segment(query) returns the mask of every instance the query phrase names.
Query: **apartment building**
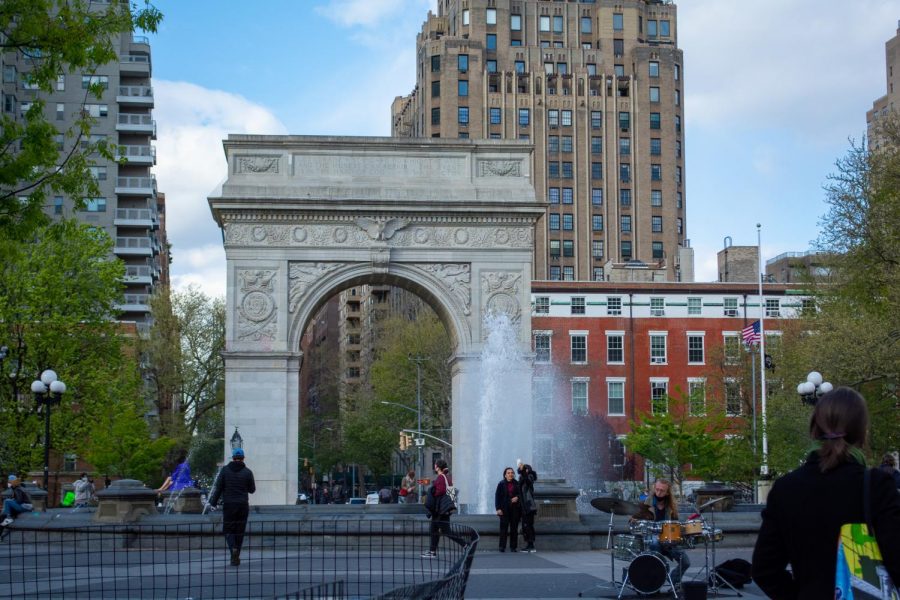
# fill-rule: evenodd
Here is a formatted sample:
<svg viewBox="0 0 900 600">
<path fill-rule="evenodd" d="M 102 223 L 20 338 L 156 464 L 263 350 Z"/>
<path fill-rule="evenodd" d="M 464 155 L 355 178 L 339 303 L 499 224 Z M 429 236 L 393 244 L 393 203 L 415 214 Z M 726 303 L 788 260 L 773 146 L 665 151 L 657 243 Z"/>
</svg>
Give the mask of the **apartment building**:
<svg viewBox="0 0 900 600">
<path fill-rule="evenodd" d="M 894 111 L 899 107 L 898 100 L 900 93 L 900 70 L 900 21 L 898 21 L 898 27 L 896 35 L 885 43 L 886 94 L 875 100 L 871 109 L 866 113 L 867 131 L 867 137 L 872 148 L 878 148 L 878 137 L 875 132 L 879 119 L 887 116 L 889 112 Z M 898 87 L 894 88 L 896 82 Z"/>
<path fill-rule="evenodd" d="M 152 114 L 154 99 L 151 84 L 152 65 L 149 38 L 127 33 L 120 35 L 117 43 L 119 60 L 100 67 L 94 72 L 70 72 L 60 76 L 52 93 L 48 95 L 34 88 L 28 80 L 32 59 L 16 51 L 1 53 L 3 110 L 10 116 L 21 119 L 39 95 L 46 101 L 46 116 L 49 122 L 57 124 L 60 132 L 66 132 L 84 110 L 95 118 L 89 135 L 92 141 L 104 140 L 117 146 L 118 157 L 128 159 L 123 163 L 108 161 L 97 154 L 92 170 L 100 188 L 100 196 L 87 199 L 85 209 L 75 212 L 72 199 L 62 195 L 51 197 L 45 210 L 52 215 L 76 216 L 80 221 L 105 229 L 115 242 L 114 254 L 126 264 L 126 287 L 121 306 L 120 320 L 137 322 L 140 332 L 149 326 L 150 317 L 148 299 L 156 285 L 168 279 L 168 255 L 155 178 L 151 171 L 156 162 L 155 149 L 152 143 L 156 138 L 156 125 Z M 58 135 L 58 145 L 64 151 L 80 140 Z M 86 91 L 92 84 L 100 84 L 104 91 L 99 99 Z"/>
<path fill-rule="evenodd" d="M 547 213 L 539 222 L 535 238 L 535 280 L 608 280 L 618 266 L 636 262 L 672 281 L 690 281 L 694 271 L 681 262 L 693 259 L 686 242 L 686 179 L 684 153 L 684 60 L 677 43 L 677 10 L 673 2 L 658 0 L 438 0 L 438 14 L 429 13 L 417 38 L 417 84 L 410 95 L 396 98 L 391 106 L 393 136 L 524 140 L 535 144 L 534 184 L 539 197 L 547 201 Z"/>
</svg>

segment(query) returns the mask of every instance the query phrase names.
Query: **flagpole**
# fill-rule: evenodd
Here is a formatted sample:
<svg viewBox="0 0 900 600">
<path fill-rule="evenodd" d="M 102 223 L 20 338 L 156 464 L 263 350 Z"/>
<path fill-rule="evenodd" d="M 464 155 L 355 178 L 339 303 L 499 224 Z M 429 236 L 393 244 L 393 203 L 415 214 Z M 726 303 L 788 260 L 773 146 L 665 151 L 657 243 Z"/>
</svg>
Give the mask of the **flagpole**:
<svg viewBox="0 0 900 600">
<path fill-rule="evenodd" d="M 760 351 L 760 356 L 759 365 L 760 369 L 761 417 L 762 451 L 762 463 L 760 469 L 761 476 L 768 476 L 767 418 L 766 407 L 767 399 L 765 369 L 765 328 L 764 324 L 765 310 L 765 304 L 762 281 L 764 276 L 762 256 L 761 239 L 761 224 L 757 222 L 758 248 L 758 287 L 760 310 L 760 339 L 759 343 Z"/>
</svg>

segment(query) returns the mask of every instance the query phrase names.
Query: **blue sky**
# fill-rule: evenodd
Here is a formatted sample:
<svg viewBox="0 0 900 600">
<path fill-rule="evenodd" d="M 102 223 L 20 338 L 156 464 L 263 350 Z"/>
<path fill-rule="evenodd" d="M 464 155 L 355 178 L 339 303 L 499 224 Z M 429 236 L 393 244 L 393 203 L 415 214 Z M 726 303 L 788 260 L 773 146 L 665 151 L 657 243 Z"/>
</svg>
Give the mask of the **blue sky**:
<svg viewBox="0 0 900 600">
<path fill-rule="evenodd" d="M 756 222 L 763 224 L 763 258 L 789 250 L 806 250 L 817 235 L 826 208 L 822 188 L 837 159 L 847 151 L 850 137 L 859 140 L 865 132 L 865 112 L 885 91 L 884 43 L 895 34 L 900 16 L 900 2 L 884 0 L 753 0 L 684 0 L 678 3 L 679 46 L 684 50 L 687 232 L 694 248 L 697 281 L 715 280 L 715 254 L 729 235 L 737 245 L 756 243 Z M 151 37 L 156 108 L 159 189 L 167 194 L 167 228 L 174 247 L 173 282 L 178 288 L 195 283 L 211 294 L 224 294 L 224 255 L 220 233 L 208 213 L 206 197 L 227 173 L 220 141 L 230 133 L 390 135 L 390 101 L 410 92 L 415 82 L 415 36 L 434 0 L 285 0 L 248 3 L 228 0 L 155 0 L 166 17 L 158 33 Z"/>
</svg>

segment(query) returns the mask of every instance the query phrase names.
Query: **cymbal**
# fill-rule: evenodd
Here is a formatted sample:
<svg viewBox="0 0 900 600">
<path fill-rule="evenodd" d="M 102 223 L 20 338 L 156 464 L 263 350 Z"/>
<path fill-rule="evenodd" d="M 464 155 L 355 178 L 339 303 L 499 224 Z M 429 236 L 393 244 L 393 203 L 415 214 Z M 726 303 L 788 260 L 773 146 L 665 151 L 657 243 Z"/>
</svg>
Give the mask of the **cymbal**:
<svg viewBox="0 0 900 600">
<path fill-rule="evenodd" d="M 636 503 L 631 502 L 611 497 L 598 497 L 590 501 L 591 506 L 598 510 L 605 512 L 609 512 L 617 515 L 630 516 L 640 511 L 642 506 Z"/>
<path fill-rule="evenodd" d="M 704 510 L 721 501 L 727 499 L 727 495 L 722 497 L 714 498 L 706 502 L 698 507 L 698 512 L 703 512 Z"/>
</svg>

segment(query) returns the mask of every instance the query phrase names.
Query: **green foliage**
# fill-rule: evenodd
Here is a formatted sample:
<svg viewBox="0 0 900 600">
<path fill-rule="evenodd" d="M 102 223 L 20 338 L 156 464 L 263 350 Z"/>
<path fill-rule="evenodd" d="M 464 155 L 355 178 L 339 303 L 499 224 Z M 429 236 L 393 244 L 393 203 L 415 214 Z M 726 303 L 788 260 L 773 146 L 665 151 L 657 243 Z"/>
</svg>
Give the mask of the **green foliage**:
<svg viewBox="0 0 900 600">
<path fill-rule="evenodd" d="M 367 467 L 375 478 L 390 473 L 390 463 L 392 454 L 397 445 L 398 432 L 395 412 L 382 405 L 375 405 L 356 412 L 346 418 L 343 424 L 342 456 L 346 464 L 354 463 Z"/>
<path fill-rule="evenodd" d="M 116 45 L 119 34 L 139 30 L 155 32 L 162 18 L 161 13 L 147 0 L 139 7 L 125 2 L 93 3 L 86 0 L 1 0 L 0 5 L 0 49 L 5 52 L 16 52 L 28 67 L 28 71 L 18 75 L 45 94 L 53 92 L 58 76 L 70 73 L 94 73 L 99 66 L 117 60 Z M 48 192 L 64 193 L 77 201 L 97 195 L 97 186 L 88 169 L 97 157 L 113 161 L 115 149 L 104 142 L 87 142 L 93 119 L 84 110 L 67 131 L 60 131 L 44 116 L 45 101 L 38 98 L 20 121 L 6 113 L 0 115 L 0 227 L 8 236 L 22 239 L 36 226 L 46 221 L 42 211 Z M 102 96 L 102 87 L 98 84 L 88 88 L 85 98 Z M 56 138 L 61 133 L 65 140 L 62 150 L 58 149 Z"/>
<path fill-rule="evenodd" d="M 224 421 L 224 406 L 219 406 L 214 409 L 208 410 L 198 422 L 197 431 L 191 441 L 189 456 L 192 476 L 198 483 L 202 487 L 210 488 L 220 465 L 224 459 L 223 453 L 225 432 Z"/>
</svg>

